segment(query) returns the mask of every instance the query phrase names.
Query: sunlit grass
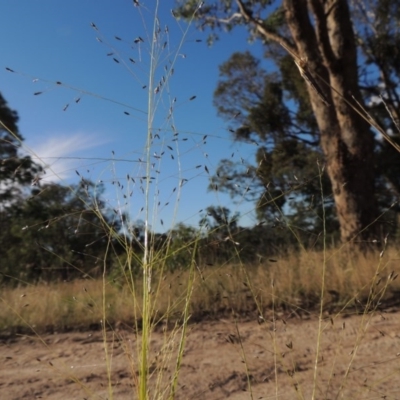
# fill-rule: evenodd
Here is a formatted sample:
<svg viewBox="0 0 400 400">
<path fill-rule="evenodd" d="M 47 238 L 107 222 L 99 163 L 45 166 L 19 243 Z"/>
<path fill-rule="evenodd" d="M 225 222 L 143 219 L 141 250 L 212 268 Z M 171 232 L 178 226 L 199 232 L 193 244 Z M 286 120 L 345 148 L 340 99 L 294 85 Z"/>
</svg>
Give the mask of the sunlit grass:
<svg viewBox="0 0 400 400">
<path fill-rule="evenodd" d="M 252 316 L 256 318 L 259 312 L 256 301 L 266 315 L 270 314 L 273 300 L 276 309 L 299 314 L 315 312 L 319 304 L 321 265 L 324 256 L 321 252 L 305 251 L 286 257 L 272 259 L 256 265 L 239 265 L 207 266 L 195 272 L 189 310 L 191 320 L 200 320 L 204 318 L 217 318 L 234 313 L 240 317 Z M 71 282 L 38 285 L 15 288 L 3 288 L 1 294 L 3 305 L 0 309 L 0 327 L 2 331 L 14 332 L 22 329 L 26 331 L 32 326 L 37 332 L 75 330 L 99 329 L 101 320 L 105 319 L 109 328 L 122 325 L 128 328 L 134 328 L 134 313 L 140 319 L 142 285 L 141 278 L 136 278 L 135 293 L 137 311 L 132 309 L 132 286 L 108 280 L 103 294 L 103 280 L 78 280 Z M 398 255 L 395 249 L 389 249 L 381 261 L 378 253 L 365 255 L 345 255 L 333 250 L 328 252 L 325 282 L 326 286 L 324 303 L 327 314 L 346 308 L 349 313 L 362 312 L 372 288 L 376 296 L 383 295 L 383 303 L 400 290 L 400 281 L 393 272 Z M 159 289 L 150 319 L 153 323 L 172 322 L 181 317 L 185 305 L 190 271 L 178 271 L 173 273 L 167 272 L 153 274 L 154 283 Z M 251 290 L 246 280 L 246 275 L 250 278 Z M 275 284 L 271 288 L 272 278 Z M 253 298 L 252 290 L 257 300 Z M 103 298 L 105 306 L 103 311 Z"/>
</svg>

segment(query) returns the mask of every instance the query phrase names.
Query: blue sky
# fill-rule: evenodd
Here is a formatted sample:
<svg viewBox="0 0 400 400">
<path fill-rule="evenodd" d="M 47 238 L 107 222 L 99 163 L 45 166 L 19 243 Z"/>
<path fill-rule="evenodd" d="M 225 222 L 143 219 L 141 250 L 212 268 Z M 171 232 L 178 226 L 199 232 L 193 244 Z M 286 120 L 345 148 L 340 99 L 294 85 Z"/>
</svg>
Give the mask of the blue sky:
<svg viewBox="0 0 400 400">
<path fill-rule="evenodd" d="M 46 166 L 46 178 L 67 184 L 79 181 L 77 173 L 96 182 L 104 181 L 106 188 L 106 198 L 111 206 L 130 213 L 133 219 L 143 219 L 142 209 L 144 202 L 140 180 L 145 174 L 144 152 L 146 139 L 148 90 L 141 88 L 149 82 L 151 34 L 153 28 L 155 0 L 141 1 L 142 7 L 134 7 L 132 0 L 16 0 L 1 2 L 0 44 L 2 51 L 2 64 L 0 70 L 0 90 L 9 104 L 20 116 L 19 129 L 25 139 L 24 149 L 34 157 L 38 157 Z M 206 35 L 171 16 L 174 0 L 161 0 L 158 15 L 160 29 L 155 87 L 174 67 L 174 73 L 154 98 L 157 105 L 153 126 L 159 130 L 152 149 L 153 203 L 153 224 L 155 231 L 170 229 L 174 222 L 182 221 L 196 226 L 200 218 L 199 210 L 211 205 L 223 205 L 246 214 L 252 208 L 251 204 L 234 205 L 227 195 L 207 192 L 208 176 L 205 165 L 212 174 L 221 158 L 228 158 L 253 160 L 255 147 L 232 141 L 226 122 L 217 117 L 212 101 L 218 77 L 218 66 L 234 52 L 249 49 L 259 55 L 263 53 L 261 46 L 247 43 L 245 30 L 221 35 L 221 39 L 210 48 L 206 44 Z M 143 38 L 144 42 L 134 43 L 137 37 Z M 171 105 L 173 109 L 172 117 L 168 118 Z M 6 71 L 5 67 L 13 69 L 15 73 Z M 95 24 L 99 31 L 94 30 L 91 23 Z M 178 192 L 180 199 L 176 210 Z M 180 135 L 174 136 L 174 128 Z M 183 178 L 184 184 L 178 191 Z"/>
</svg>

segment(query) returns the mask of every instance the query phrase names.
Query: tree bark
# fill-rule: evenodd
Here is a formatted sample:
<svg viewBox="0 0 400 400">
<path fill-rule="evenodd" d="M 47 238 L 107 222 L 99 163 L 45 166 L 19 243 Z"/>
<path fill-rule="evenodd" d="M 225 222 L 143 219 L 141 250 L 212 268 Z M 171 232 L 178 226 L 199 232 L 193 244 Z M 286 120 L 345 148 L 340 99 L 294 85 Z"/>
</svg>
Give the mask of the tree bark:
<svg viewBox="0 0 400 400">
<path fill-rule="evenodd" d="M 359 108 L 358 104 L 363 105 L 358 83 L 357 53 L 354 34 L 347 0 L 284 0 L 287 23 L 297 49 L 297 53 L 302 60 L 306 60 L 308 72 L 319 82 L 324 96 L 331 105 L 326 105 L 316 91 L 308 87 L 311 104 L 319 127 L 321 144 L 326 160 L 326 167 L 332 186 L 335 203 L 343 241 L 367 242 L 377 236 L 378 230 L 376 222 L 378 211 L 375 198 L 374 167 L 374 144 L 372 132 L 368 124 L 350 105 Z M 310 14 L 314 15 L 311 23 Z"/>
</svg>

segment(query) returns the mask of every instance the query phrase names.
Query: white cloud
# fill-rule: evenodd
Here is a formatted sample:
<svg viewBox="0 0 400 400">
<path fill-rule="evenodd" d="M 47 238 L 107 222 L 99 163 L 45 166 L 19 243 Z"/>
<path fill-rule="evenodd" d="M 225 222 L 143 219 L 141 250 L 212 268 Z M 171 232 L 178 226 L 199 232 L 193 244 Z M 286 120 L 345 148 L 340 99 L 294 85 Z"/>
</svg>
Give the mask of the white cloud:
<svg viewBox="0 0 400 400">
<path fill-rule="evenodd" d="M 108 142 L 97 135 L 84 132 L 77 132 L 75 133 L 53 133 L 40 141 L 29 143 L 27 148 L 25 148 L 25 153 L 29 154 L 35 162 L 43 166 L 46 172 L 42 177 L 42 181 L 53 182 L 70 178 L 75 175 L 75 171 L 82 163 L 83 157 L 88 157 L 89 151 L 94 149 Z"/>
</svg>

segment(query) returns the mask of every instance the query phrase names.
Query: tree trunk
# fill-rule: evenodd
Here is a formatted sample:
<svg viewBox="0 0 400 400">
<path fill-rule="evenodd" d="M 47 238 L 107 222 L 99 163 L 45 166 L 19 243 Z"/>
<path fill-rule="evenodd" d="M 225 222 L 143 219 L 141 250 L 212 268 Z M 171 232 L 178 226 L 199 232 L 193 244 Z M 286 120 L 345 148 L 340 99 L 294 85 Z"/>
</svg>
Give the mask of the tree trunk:
<svg viewBox="0 0 400 400">
<path fill-rule="evenodd" d="M 349 103 L 358 108 L 357 103 L 362 104 L 362 100 L 358 85 L 357 53 L 349 8 L 346 0 L 284 0 L 287 22 L 300 58 L 307 61 L 308 72 L 321 84 L 319 85 L 330 105 L 326 104 L 312 87 L 308 87 L 311 102 L 320 132 L 321 145 L 326 159 L 327 172 L 332 184 L 333 193 L 343 241 L 365 242 L 375 238 L 378 231 L 376 221 L 378 213 L 374 192 L 374 147 L 373 136 L 369 126 L 351 107 Z M 312 12 L 314 20 L 310 20 L 310 12 Z"/>
</svg>

